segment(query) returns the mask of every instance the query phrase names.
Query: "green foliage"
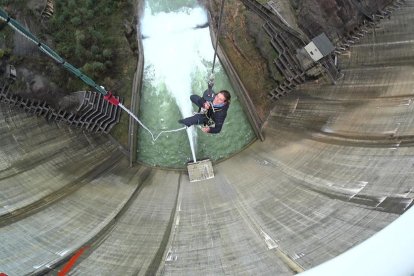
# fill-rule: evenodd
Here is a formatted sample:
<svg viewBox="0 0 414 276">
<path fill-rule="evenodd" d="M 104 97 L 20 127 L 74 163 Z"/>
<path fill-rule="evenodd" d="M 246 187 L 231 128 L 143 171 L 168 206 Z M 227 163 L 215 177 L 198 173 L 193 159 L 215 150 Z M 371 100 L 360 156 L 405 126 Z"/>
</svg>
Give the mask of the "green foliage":
<svg viewBox="0 0 414 276">
<path fill-rule="evenodd" d="M 0 49 L 0 59 L 4 57 L 5 55 L 5 49 Z"/>
<path fill-rule="evenodd" d="M 87 55 L 87 51 L 86 50 L 82 45 L 78 44 L 77 43 L 75 50 L 75 54 L 78 56 L 85 56 Z"/>
<path fill-rule="evenodd" d="M 104 15 L 110 15 L 111 13 L 111 9 L 107 7 L 103 10 Z"/>
<path fill-rule="evenodd" d="M 87 10 L 85 13 L 85 19 L 88 21 L 92 20 L 94 18 L 94 14 L 92 10 Z"/>
<path fill-rule="evenodd" d="M 72 10 L 73 10 L 77 8 L 76 0 L 69 0 L 67 4 L 67 7 Z"/>
<path fill-rule="evenodd" d="M 107 69 L 111 69 L 109 68 L 113 67 L 113 62 L 109 60 L 108 60 L 106 61 L 105 62 L 105 66 Z"/>
<path fill-rule="evenodd" d="M 98 56 L 100 52 L 100 50 L 98 46 L 96 45 L 92 45 L 90 49 L 91 49 L 91 51 L 94 56 Z"/>
<path fill-rule="evenodd" d="M 106 60 L 111 59 L 112 55 L 112 51 L 109 49 L 104 49 L 102 53 L 103 56 Z"/>
<path fill-rule="evenodd" d="M 119 49 L 123 34 L 123 23 L 125 11 L 131 11 L 132 7 L 132 1 L 128 0 L 121 0 L 117 1 L 107 0 L 68 0 L 66 1 L 55 1 L 55 11 L 53 16 L 49 20 L 48 33 L 53 39 L 55 43 L 54 48 L 61 56 L 76 67 L 81 68 L 88 75 L 98 81 L 113 76 L 117 67 L 123 65 L 117 63 L 117 56 L 114 49 Z"/>
<path fill-rule="evenodd" d="M 86 74 L 93 78 L 99 75 L 103 72 L 106 70 L 104 69 L 106 69 L 104 64 L 100 62 L 93 62 L 91 63 L 87 63 L 82 67 L 82 71 Z"/>
<path fill-rule="evenodd" d="M 69 21 L 73 24 L 72 25 L 76 26 L 80 26 L 82 22 L 81 18 L 79 17 L 74 17 Z"/>
<path fill-rule="evenodd" d="M 86 40 L 86 36 L 84 31 L 80 30 L 76 30 L 75 32 L 75 36 L 76 44 L 82 45 Z"/>
<path fill-rule="evenodd" d="M 91 35 L 92 41 L 96 42 L 97 43 L 104 41 L 105 41 L 105 37 L 101 32 L 96 30 L 92 28 L 88 28 L 88 30 Z"/>
<path fill-rule="evenodd" d="M 14 0 L 1 0 L 0 3 L 1 6 L 6 6 L 12 3 Z"/>
</svg>

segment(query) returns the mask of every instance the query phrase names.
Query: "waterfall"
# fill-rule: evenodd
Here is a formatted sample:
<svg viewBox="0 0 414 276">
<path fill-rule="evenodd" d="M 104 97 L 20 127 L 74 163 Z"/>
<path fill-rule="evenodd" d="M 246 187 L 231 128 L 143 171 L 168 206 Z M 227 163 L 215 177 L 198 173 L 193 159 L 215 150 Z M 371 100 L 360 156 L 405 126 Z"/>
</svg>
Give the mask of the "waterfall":
<svg viewBox="0 0 414 276">
<path fill-rule="evenodd" d="M 209 69 L 207 64 L 213 57 L 214 51 L 211 42 L 208 28 L 194 28 L 203 25 L 208 21 L 206 11 L 200 7 L 190 8 L 188 6 L 172 12 L 160 12 L 153 14 L 149 6 L 146 5 L 143 17 L 141 23 L 141 31 L 143 38 L 144 53 L 146 66 L 150 66 L 154 76 L 154 87 L 158 87 L 160 83 L 164 83 L 168 91 L 174 97 L 183 118 L 192 115 L 193 106 L 189 98 L 191 94 L 200 94 L 204 91 L 192 91 L 192 84 L 194 77 L 198 74 L 202 74 L 207 77 Z M 187 128 L 187 132 L 193 156 L 193 161 L 196 161 L 195 153 L 196 143 L 196 134 L 195 127 Z"/>
</svg>

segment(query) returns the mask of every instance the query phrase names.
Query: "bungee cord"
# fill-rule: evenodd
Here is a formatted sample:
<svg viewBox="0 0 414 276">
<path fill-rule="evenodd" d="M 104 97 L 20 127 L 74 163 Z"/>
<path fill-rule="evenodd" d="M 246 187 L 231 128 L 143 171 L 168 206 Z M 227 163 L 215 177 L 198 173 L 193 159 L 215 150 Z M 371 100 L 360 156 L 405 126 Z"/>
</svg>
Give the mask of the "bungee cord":
<svg viewBox="0 0 414 276">
<path fill-rule="evenodd" d="M 177 132 L 185 129 L 188 128 L 187 126 L 176 129 L 168 130 L 164 130 L 159 132 L 158 135 L 154 136 L 153 132 L 144 125 L 135 114 L 134 114 L 124 106 L 120 103 L 117 105 L 119 106 L 132 117 L 147 131 L 150 133 L 153 142 L 154 142 L 159 138 L 161 134 L 175 132 Z"/>
</svg>

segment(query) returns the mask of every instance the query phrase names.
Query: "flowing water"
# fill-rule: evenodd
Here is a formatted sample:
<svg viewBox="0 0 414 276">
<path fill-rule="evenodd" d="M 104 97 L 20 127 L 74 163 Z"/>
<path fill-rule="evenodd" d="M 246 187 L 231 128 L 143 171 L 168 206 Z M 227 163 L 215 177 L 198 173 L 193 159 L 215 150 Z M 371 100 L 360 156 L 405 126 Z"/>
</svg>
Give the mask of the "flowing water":
<svg viewBox="0 0 414 276">
<path fill-rule="evenodd" d="M 163 130 L 179 129 L 183 126 L 176 121 L 181 118 L 191 116 L 196 107 L 191 103 L 189 98 L 191 94 L 201 95 L 207 87 L 207 81 L 213 66 L 214 49 L 211 40 L 208 28 L 194 28 L 207 23 L 207 12 L 194 0 L 147 0 L 144 15 L 141 19 L 141 31 L 143 38 L 144 54 L 145 60 L 144 83 L 141 95 L 140 117 L 144 124 L 156 134 Z M 175 168 L 183 168 L 189 160 L 209 158 L 213 161 L 219 160 L 239 151 L 255 139 L 254 133 L 246 117 L 226 75 L 217 58 L 214 72 L 216 85 L 212 88 L 217 92 L 222 89 L 227 89 L 232 93 L 232 99 L 226 121 L 220 134 L 214 135 L 204 133 L 197 127 L 191 127 L 184 131 L 162 134 L 156 141 L 152 140 L 150 134 L 141 128 L 138 137 L 138 159 L 148 165 Z"/>
</svg>

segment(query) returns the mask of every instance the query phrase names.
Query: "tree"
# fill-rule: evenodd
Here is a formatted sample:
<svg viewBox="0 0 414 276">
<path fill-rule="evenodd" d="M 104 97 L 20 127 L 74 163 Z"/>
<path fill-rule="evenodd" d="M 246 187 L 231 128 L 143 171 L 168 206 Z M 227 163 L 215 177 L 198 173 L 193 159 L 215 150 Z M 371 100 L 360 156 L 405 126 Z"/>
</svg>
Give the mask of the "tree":
<svg viewBox="0 0 414 276">
<path fill-rule="evenodd" d="M 112 51 L 109 49 L 104 49 L 102 54 L 103 56 L 106 60 L 110 60 L 112 57 Z"/>
<path fill-rule="evenodd" d="M 74 26 L 80 26 L 82 22 L 81 18 L 77 16 L 73 17 L 70 21 Z"/>
<path fill-rule="evenodd" d="M 77 29 L 75 32 L 75 39 L 77 44 L 83 45 L 84 41 L 85 43 L 86 37 L 85 33 L 81 30 Z"/>
<path fill-rule="evenodd" d="M 105 66 L 103 63 L 94 61 L 96 62 L 88 63 L 87 63 L 82 67 L 82 71 L 83 71 L 88 75 L 93 78 L 97 77 L 102 73 L 105 71 Z"/>
</svg>

